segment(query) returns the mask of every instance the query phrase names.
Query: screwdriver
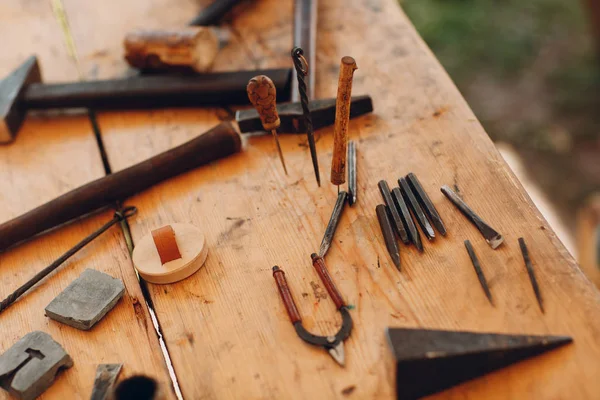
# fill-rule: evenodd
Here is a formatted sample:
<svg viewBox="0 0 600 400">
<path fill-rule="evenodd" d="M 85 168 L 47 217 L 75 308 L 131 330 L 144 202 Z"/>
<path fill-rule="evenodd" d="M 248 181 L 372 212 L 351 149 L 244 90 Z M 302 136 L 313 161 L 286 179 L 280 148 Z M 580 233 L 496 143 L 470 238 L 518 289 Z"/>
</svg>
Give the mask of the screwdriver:
<svg viewBox="0 0 600 400">
<path fill-rule="evenodd" d="M 358 68 L 353 57 L 345 56 L 341 60 L 336 103 L 336 110 L 334 130 L 334 144 L 331 171 L 331 180 L 332 184 L 337 185 L 339 194 L 339 185 L 345 183 L 345 173 L 348 137 L 348 128 L 350 116 L 350 111 L 352 84 L 354 71 Z"/>
<path fill-rule="evenodd" d="M 271 131 L 275 141 L 283 168 L 286 175 L 288 174 L 278 137 L 277 130 L 281 124 L 279 116 L 277 112 L 276 103 L 276 88 L 272 80 L 267 75 L 261 75 L 251 78 L 247 87 L 248 98 L 259 114 L 263 128 L 267 131 Z"/>
</svg>

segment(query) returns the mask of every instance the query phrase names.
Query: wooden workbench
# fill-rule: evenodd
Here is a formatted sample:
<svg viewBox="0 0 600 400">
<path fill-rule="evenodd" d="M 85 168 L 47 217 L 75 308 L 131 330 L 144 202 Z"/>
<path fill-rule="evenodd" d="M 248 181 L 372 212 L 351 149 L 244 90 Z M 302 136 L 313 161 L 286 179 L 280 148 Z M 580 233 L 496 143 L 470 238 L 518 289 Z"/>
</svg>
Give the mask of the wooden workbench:
<svg viewBox="0 0 600 400">
<path fill-rule="evenodd" d="M 600 298 L 530 200 L 441 66 L 419 37 L 394 0 L 326 0 L 319 5 L 317 60 L 317 97 L 335 97 L 339 59 L 344 55 L 355 56 L 359 69 L 355 75 L 354 94 L 369 94 L 374 98 L 375 114 L 351 121 L 350 137 L 358 142 L 358 204 L 345 211 L 327 260 L 330 271 L 352 310 L 356 328 L 345 345 L 347 366 L 341 369 L 325 351 L 308 346 L 297 337 L 282 304 L 270 271 L 278 264 L 285 270 L 307 328 L 318 334 L 336 332 L 340 319 L 310 263 L 309 254 L 317 249 L 336 197 L 336 188 L 327 182 L 331 160 L 332 128 L 320 129 L 317 146 L 324 186 L 317 188 L 304 135 L 281 137 L 290 176 L 284 175 L 270 136 L 248 138 L 242 153 L 170 180 L 126 201 L 140 212 L 130 221 L 134 242 L 153 229 L 171 222 L 193 223 L 205 231 L 210 249 L 206 267 L 185 281 L 165 286 L 149 285 L 149 292 L 183 398 L 190 399 L 393 398 L 395 365 L 383 332 L 387 326 L 418 327 L 531 334 L 566 334 L 574 337 L 574 344 L 457 387 L 435 397 L 463 399 L 597 398 L 600 388 Z M 35 329 L 50 333 L 72 356 L 76 366 L 62 374 L 42 398 L 89 398 L 97 363 L 124 362 L 123 376 L 142 373 L 158 378 L 174 399 L 171 379 L 121 231 L 115 226 L 0 316 L 0 350 L 4 351 L 23 335 Z M 87 116 L 29 117 L 14 144 L 0 148 L 0 220 L 5 221 L 105 173 Z M 93 1 L 64 0 L 85 78 L 94 79 L 126 75 L 120 41 L 132 28 L 185 25 L 208 0 L 117 0 Z M 103 112 L 98 117 L 111 169 L 117 171 L 188 140 L 232 115 L 223 109 Z M 402 274 L 394 268 L 384 246 L 374 209 L 381 202 L 376 183 L 383 178 L 393 185 L 398 177 L 412 171 L 418 175 L 447 224 L 449 235 L 426 244 L 425 254 L 402 246 Z M 5 75 L 32 53 L 38 54 L 46 81 L 76 80 L 78 75 L 48 1 L 3 0 L 0 4 L 0 36 L 5 38 L 0 56 L 0 76 Z M 229 27 L 231 43 L 220 52 L 214 69 L 227 70 L 290 66 L 292 0 L 257 0 L 238 9 Z M 94 268 L 125 280 L 127 292 L 116 308 L 90 332 L 82 332 L 45 318 L 42 308 L 86 268 Z M 0 255 L 0 293 L 2 297 L 110 218 L 109 210 L 52 232 Z M 507 243 L 494 252 L 438 190 L 442 184 L 456 185 L 467 202 L 504 235 Z M 521 235 L 528 243 L 546 304 L 546 315 L 540 314 L 516 241 Z M 496 307 L 487 303 L 462 242 L 471 239 L 489 280 Z"/>
</svg>

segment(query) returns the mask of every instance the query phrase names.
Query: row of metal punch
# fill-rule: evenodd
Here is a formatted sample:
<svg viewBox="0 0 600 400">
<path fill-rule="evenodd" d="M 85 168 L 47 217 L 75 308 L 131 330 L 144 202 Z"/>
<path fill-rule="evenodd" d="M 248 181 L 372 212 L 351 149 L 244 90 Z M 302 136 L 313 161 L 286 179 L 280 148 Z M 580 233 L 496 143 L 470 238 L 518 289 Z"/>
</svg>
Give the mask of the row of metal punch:
<svg viewBox="0 0 600 400">
<path fill-rule="evenodd" d="M 406 245 L 413 245 L 421 252 L 425 251 L 417 225 L 429 241 L 433 241 L 436 235 L 434 229 L 442 236 L 446 236 L 447 232 L 445 225 L 437 210 L 415 174 L 410 173 L 404 177 L 398 179 L 399 186 L 391 190 L 385 180 L 379 181 L 378 186 L 385 204 L 376 205 L 376 213 L 384 239 L 386 247 L 395 266 L 401 271 L 400 251 L 397 238 Z M 459 195 L 445 184 L 440 190 L 480 232 L 492 249 L 498 248 L 504 241 L 504 237 L 488 224 L 465 203 Z M 541 311 L 545 312 L 540 289 L 524 238 L 518 238 L 519 245 L 530 281 Z M 482 288 L 490 303 L 494 305 L 493 298 L 485 275 L 472 245 L 468 239 L 464 243 Z"/>
</svg>

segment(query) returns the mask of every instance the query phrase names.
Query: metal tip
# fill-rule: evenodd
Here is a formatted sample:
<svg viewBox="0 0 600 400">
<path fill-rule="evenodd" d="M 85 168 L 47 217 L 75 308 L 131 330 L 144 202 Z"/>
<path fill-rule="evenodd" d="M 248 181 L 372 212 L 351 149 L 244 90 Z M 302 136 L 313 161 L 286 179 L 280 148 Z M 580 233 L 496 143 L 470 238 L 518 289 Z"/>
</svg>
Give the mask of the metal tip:
<svg viewBox="0 0 600 400">
<path fill-rule="evenodd" d="M 487 243 L 489 244 L 491 248 L 495 250 L 496 249 L 503 243 L 504 239 L 502 235 L 500 234 L 499 234 L 493 238 L 488 240 L 486 238 Z"/>
<path fill-rule="evenodd" d="M 273 266 L 272 269 L 273 272 L 279 271 L 281 269 L 277 266 Z"/>
<path fill-rule="evenodd" d="M 288 173 L 285 162 L 283 154 L 278 137 L 276 130 L 272 130 L 272 134 L 275 140 L 279 156 L 281 162 L 284 170 L 285 174 L 288 175 Z"/>
<path fill-rule="evenodd" d="M 345 365 L 345 354 L 344 349 L 343 342 L 341 342 L 333 348 L 330 348 L 328 351 L 329 353 L 332 357 L 340 366 L 344 367 Z"/>
</svg>

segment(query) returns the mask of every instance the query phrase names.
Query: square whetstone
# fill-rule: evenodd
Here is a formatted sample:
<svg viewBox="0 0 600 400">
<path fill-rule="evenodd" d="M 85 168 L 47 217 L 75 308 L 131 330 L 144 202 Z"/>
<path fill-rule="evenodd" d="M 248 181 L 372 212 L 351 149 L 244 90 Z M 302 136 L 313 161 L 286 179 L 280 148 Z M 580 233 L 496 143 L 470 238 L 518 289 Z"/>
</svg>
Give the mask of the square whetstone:
<svg viewBox="0 0 600 400">
<path fill-rule="evenodd" d="M 50 303 L 45 309 L 45 313 L 50 318 L 81 330 L 89 330 L 112 309 L 124 293 L 125 289 L 123 282 L 104 273 L 93 269 L 87 269 L 56 297 Z"/>
</svg>

